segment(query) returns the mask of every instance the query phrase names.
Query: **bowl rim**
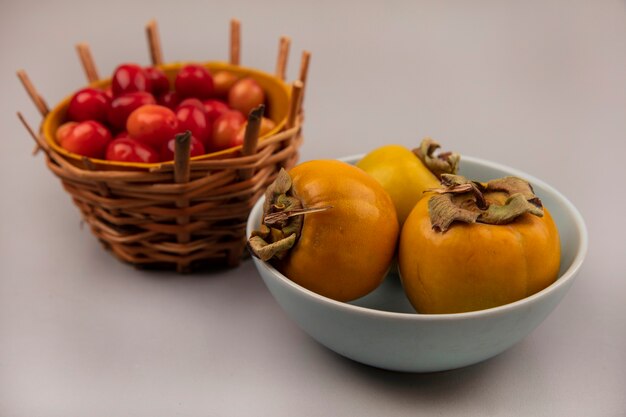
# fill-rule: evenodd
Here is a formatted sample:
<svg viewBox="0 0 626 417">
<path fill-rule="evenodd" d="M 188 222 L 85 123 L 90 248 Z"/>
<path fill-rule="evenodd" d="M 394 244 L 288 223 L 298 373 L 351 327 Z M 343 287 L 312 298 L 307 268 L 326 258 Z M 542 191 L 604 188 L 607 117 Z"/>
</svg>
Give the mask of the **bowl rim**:
<svg viewBox="0 0 626 417">
<path fill-rule="evenodd" d="M 278 278 L 283 284 L 303 293 L 317 302 L 352 313 L 367 314 L 384 318 L 391 318 L 403 320 L 416 320 L 441 321 L 476 318 L 505 314 L 510 311 L 536 302 L 548 294 L 565 285 L 574 278 L 581 267 L 586 256 L 588 248 L 588 232 L 583 218 L 578 210 L 566 197 L 553 187 L 541 180 L 520 170 L 498 163 L 470 156 L 463 155 L 463 160 L 501 170 L 526 179 L 534 185 L 538 185 L 562 201 L 565 207 L 571 214 L 577 227 L 580 240 L 575 256 L 570 265 L 557 280 L 547 287 L 532 295 L 511 303 L 487 309 L 460 313 L 430 314 L 395 312 L 372 309 L 334 300 L 318 294 L 299 285 L 292 281 L 268 263 L 253 257 L 255 264 Z M 265 197 L 261 197 L 255 204 L 247 220 L 246 235 L 250 235 L 252 229 L 257 225 L 252 223 L 254 215 L 261 207 Z M 337 159 L 352 164 L 362 158 L 365 154 L 355 154 Z"/>
</svg>

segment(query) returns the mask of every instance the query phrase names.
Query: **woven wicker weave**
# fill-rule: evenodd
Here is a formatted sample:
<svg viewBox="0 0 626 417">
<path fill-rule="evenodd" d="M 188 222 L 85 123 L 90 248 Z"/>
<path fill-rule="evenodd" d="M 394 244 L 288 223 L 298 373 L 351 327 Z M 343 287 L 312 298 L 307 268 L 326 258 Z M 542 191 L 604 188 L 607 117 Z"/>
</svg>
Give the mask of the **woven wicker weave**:
<svg viewBox="0 0 626 417">
<path fill-rule="evenodd" d="M 178 184 L 174 180 L 174 172 L 90 171 L 76 167 L 48 148 L 47 166 L 61 180 L 64 188 L 71 196 L 95 235 L 119 258 L 136 265 L 149 265 L 157 267 L 176 267 L 180 272 L 205 263 L 225 263 L 230 266 L 238 264 L 245 247 L 245 222 L 254 202 L 261 196 L 266 186 L 273 181 L 280 166 L 291 167 L 297 160 L 299 147 L 302 141 L 300 127 L 295 127 L 263 141 L 255 155 L 245 157 L 239 156 L 221 160 L 190 162 L 190 182 Z M 247 169 L 254 169 L 254 175 L 248 179 L 241 179 L 241 173 Z"/>
<path fill-rule="evenodd" d="M 45 154 L 48 168 L 61 180 L 64 189 L 68 192 L 95 236 L 118 258 L 137 266 L 173 269 L 183 272 L 215 265 L 235 266 L 241 261 L 246 244 L 245 223 L 252 206 L 272 181 L 281 167 L 289 168 L 296 163 L 302 139 L 302 113 L 300 109 L 302 82 L 296 81 L 287 118 L 280 131 L 257 142 L 257 137 L 250 143 L 247 133 L 243 148 L 220 154 L 216 157 L 186 160 L 182 167 L 173 163 L 154 164 L 145 167 L 109 166 L 104 169 L 95 162 L 87 158 L 77 161 L 64 154 L 42 134 L 35 134 L 20 114 L 21 119 Z M 44 116 L 48 114 L 47 107 L 24 73 L 20 72 L 20 77 L 31 97 Z M 93 81 L 94 65 L 83 62 L 88 78 Z M 80 44 L 84 54 L 85 44 Z"/>
</svg>

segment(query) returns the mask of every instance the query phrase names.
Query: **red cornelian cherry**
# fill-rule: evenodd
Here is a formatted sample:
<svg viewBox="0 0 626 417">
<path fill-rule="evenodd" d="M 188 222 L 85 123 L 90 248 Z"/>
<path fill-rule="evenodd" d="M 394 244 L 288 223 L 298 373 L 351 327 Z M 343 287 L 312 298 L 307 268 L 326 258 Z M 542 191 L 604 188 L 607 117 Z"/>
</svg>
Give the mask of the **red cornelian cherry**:
<svg viewBox="0 0 626 417">
<path fill-rule="evenodd" d="M 203 102 L 205 111 L 209 120 L 214 121 L 220 116 L 225 113 L 232 110 L 225 102 L 215 99 L 208 99 Z"/>
<path fill-rule="evenodd" d="M 178 95 L 175 91 L 169 91 L 162 95 L 157 98 L 157 103 L 173 110 L 177 108 L 180 102 L 180 99 Z"/>
<path fill-rule="evenodd" d="M 130 114 L 136 109 L 144 105 L 153 104 L 157 104 L 154 98 L 150 93 L 144 92 L 131 92 L 133 93 L 128 93 L 115 98 L 111 101 L 108 113 L 108 120 L 110 125 L 116 129 L 121 130 L 125 129 L 127 120 Z"/>
<path fill-rule="evenodd" d="M 219 117 L 213 124 L 213 132 L 207 151 L 213 152 L 236 146 L 236 137 L 238 132 L 246 121 L 246 119 L 240 111 L 232 110 Z"/>
<path fill-rule="evenodd" d="M 175 81 L 175 89 L 181 98 L 196 97 L 194 98 L 205 99 L 210 98 L 214 92 L 214 85 L 213 78 L 209 71 L 201 65 L 191 64 L 183 67 L 176 76 Z"/>
<path fill-rule="evenodd" d="M 187 98 L 183 100 L 182 100 L 177 107 L 178 108 L 179 108 L 185 105 L 192 105 L 204 112 L 205 110 L 204 104 L 199 99 L 195 98 Z"/>
<path fill-rule="evenodd" d="M 155 149 L 160 149 L 162 145 L 175 136 L 179 131 L 179 123 L 175 113 L 170 109 L 166 107 L 158 105 L 145 105 L 132 112 L 128 118 L 126 127 L 130 137 L 151 146 Z"/>
<path fill-rule="evenodd" d="M 166 143 L 162 146 L 160 154 L 162 162 L 174 160 L 175 144 L 175 138 L 172 138 Z M 205 154 L 205 147 L 201 141 L 192 136 L 190 143 L 190 157 L 198 156 Z"/>
<path fill-rule="evenodd" d="M 112 90 L 114 97 L 127 93 L 140 91 L 149 92 L 151 91 L 151 83 L 150 79 L 143 69 L 143 68 L 136 64 L 122 64 L 116 68 L 112 78 Z"/>
<path fill-rule="evenodd" d="M 213 76 L 214 84 L 215 96 L 223 99 L 227 98 L 230 88 L 237 82 L 238 78 L 234 73 L 227 71 L 218 71 Z"/>
<path fill-rule="evenodd" d="M 89 87 L 80 90 L 73 95 L 68 106 L 67 113 L 67 119 L 71 121 L 78 121 L 95 120 L 101 122 L 106 122 L 108 110 L 110 103 L 110 99 L 105 92 L 99 89 Z"/>
<path fill-rule="evenodd" d="M 112 161 L 147 163 L 155 163 L 160 161 L 158 153 L 154 149 L 147 145 L 134 139 L 127 137 L 121 137 L 111 141 L 107 147 L 106 154 L 106 159 Z"/>
<path fill-rule="evenodd" d="M 90 120 L 77 123 L 66 134 L 62 135 L 60 145 L 64 148 L 69 151 L 86 157 L 102 159 L 104 156 L 106 147 L 112 139 L 111 134 L 108 129 L 98 122 Z"/>
<path fill-rule="evenodd" d="M 79 122 L 69 121 L 71 122 L 66 122 L 57 128 L 56 133 L 55 131 L 56 140 L 58 144 L 61 144 L 73 129 L 73 128 L 79 124 Z"/>
<path fill-rule="evenodd" d="M 164 72 L 158 68 L 154 67 L 143 67 L 144 72 L 150 81 L 151 87 L 151 93 L 156 97 L 164 94 L 168 92 L 170 88 L 170 84 L 168 79 Z"/>
<path fill-rule="evenodd" d="M 191 131 L 193 137 L 201 141 L 204 145 L 208 145 L 212 135 L 212 124 L 208 119 L 204 111 L 204 108 L 199 101 L 201 106 L 200 108 L 193 103 L 181 104 L 177 109 L 176 114 L 179 124 L 179 131 L 182 132 L 187 130 Z"/>
<path fill-rule="evenodd" d="M 245 115 L 248 115 L 251 110 L 264 103 L 265 99 L 265 94 L 262 88 L 258 83 L 258 82 L 251 78 L 244 78 L 235 83 L 230 90 L 228 96 L 228 103 L 230 107 L 241 112 Z"/>
</svg>

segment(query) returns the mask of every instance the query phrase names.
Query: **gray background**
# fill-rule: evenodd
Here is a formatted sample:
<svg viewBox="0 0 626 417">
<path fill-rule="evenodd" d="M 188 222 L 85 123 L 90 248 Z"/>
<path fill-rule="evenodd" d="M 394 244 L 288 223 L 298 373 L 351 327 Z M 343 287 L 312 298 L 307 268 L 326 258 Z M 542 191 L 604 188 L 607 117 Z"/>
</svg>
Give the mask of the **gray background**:
<svg viewBox="0 0 626 417">
<path fill-rule="evenodd" d="M 218 2 L 84 1 L 83 2 L 0 1 L 0 116 L 3 133 L 0 145 L 0 417 L 43 416 L 394 416 L 417 415 L 466 416 L 626 416 L 626 285 L 624 200 L 626 120 L 626 6 L 624 1 L 388 2 L 328 1 Z M 72 46 L 79 41 L 89 41 L 101 74 L 109 74 L 120 61 L 149 62 L 143 26 L 152 16 L 159 20 L 166 60 L 227 59 L 228 19 L 239 16 L 243 26 L 243 64 L 272 71 L 280 34 L 289 34 L 293 40 L 288 79 L 295 78 L 302 48 L 313 52 L 306 102 L 307 115 L 302 160 L 337 157 L 364 152 L 391 141 L 413 147 L 427 134 L 463 153 L 505 163 L 539 177 L 563 192 L 582 212 L 590 232 L 589 255 L 572 290 L 554 313 L 525 341 L 493 360 L 461 370 L 421 375 L 391 373 L 359 365 L 330 352 L 301 332 L 276 305 L 249 261 L 234 270 L 191 276 L 136 271 L 105 253 L 87 229 L 57 180 L 45 169 L 43 156 L 31 157 L 32 142 L 14 116 L 19 108 L 34 125 L 40 120 L 14 74 L 23 67 L 51 105 L 86 82 Z"/>
</svg>

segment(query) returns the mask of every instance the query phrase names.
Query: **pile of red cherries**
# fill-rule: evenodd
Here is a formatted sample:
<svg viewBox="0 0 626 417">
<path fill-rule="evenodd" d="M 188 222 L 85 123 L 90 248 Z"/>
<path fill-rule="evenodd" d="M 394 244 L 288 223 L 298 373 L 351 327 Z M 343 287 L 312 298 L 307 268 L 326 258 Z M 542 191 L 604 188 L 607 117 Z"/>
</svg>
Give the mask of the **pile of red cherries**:
<svg viewBox="0 0 626 417">
<path fill-rule="evenodd" d="M 242 144 L 247 122 L 246 117 L 251 110 L 266 102 L 265 93 L 257 81 L 248 77 L 239 79 L 233 72 L 221 71 L 211 74 L 204 66 L 192 64 L 182 67 L 176 76 L 172 87 L 164 72 L 155 67 L 142 67 L 136 64 L 122 64 L 114 71 L 110 87 L 103 89 L 90 87 L 79 90 L 73 95 L 67 108 L 66 121 L 56 132 L 57 143 L 68 151 L 91 158 L 125 162 L 152 163 L 170 161 L 174 158 L 174 139 L 176 134 L 188 131 L 192 133 L 190 153 L 192 157 L 231 148 Z M 260 135 L 266 134 L 275 127 L 274 122 L 264 117 L 261 124 Z"/>
</svg>

